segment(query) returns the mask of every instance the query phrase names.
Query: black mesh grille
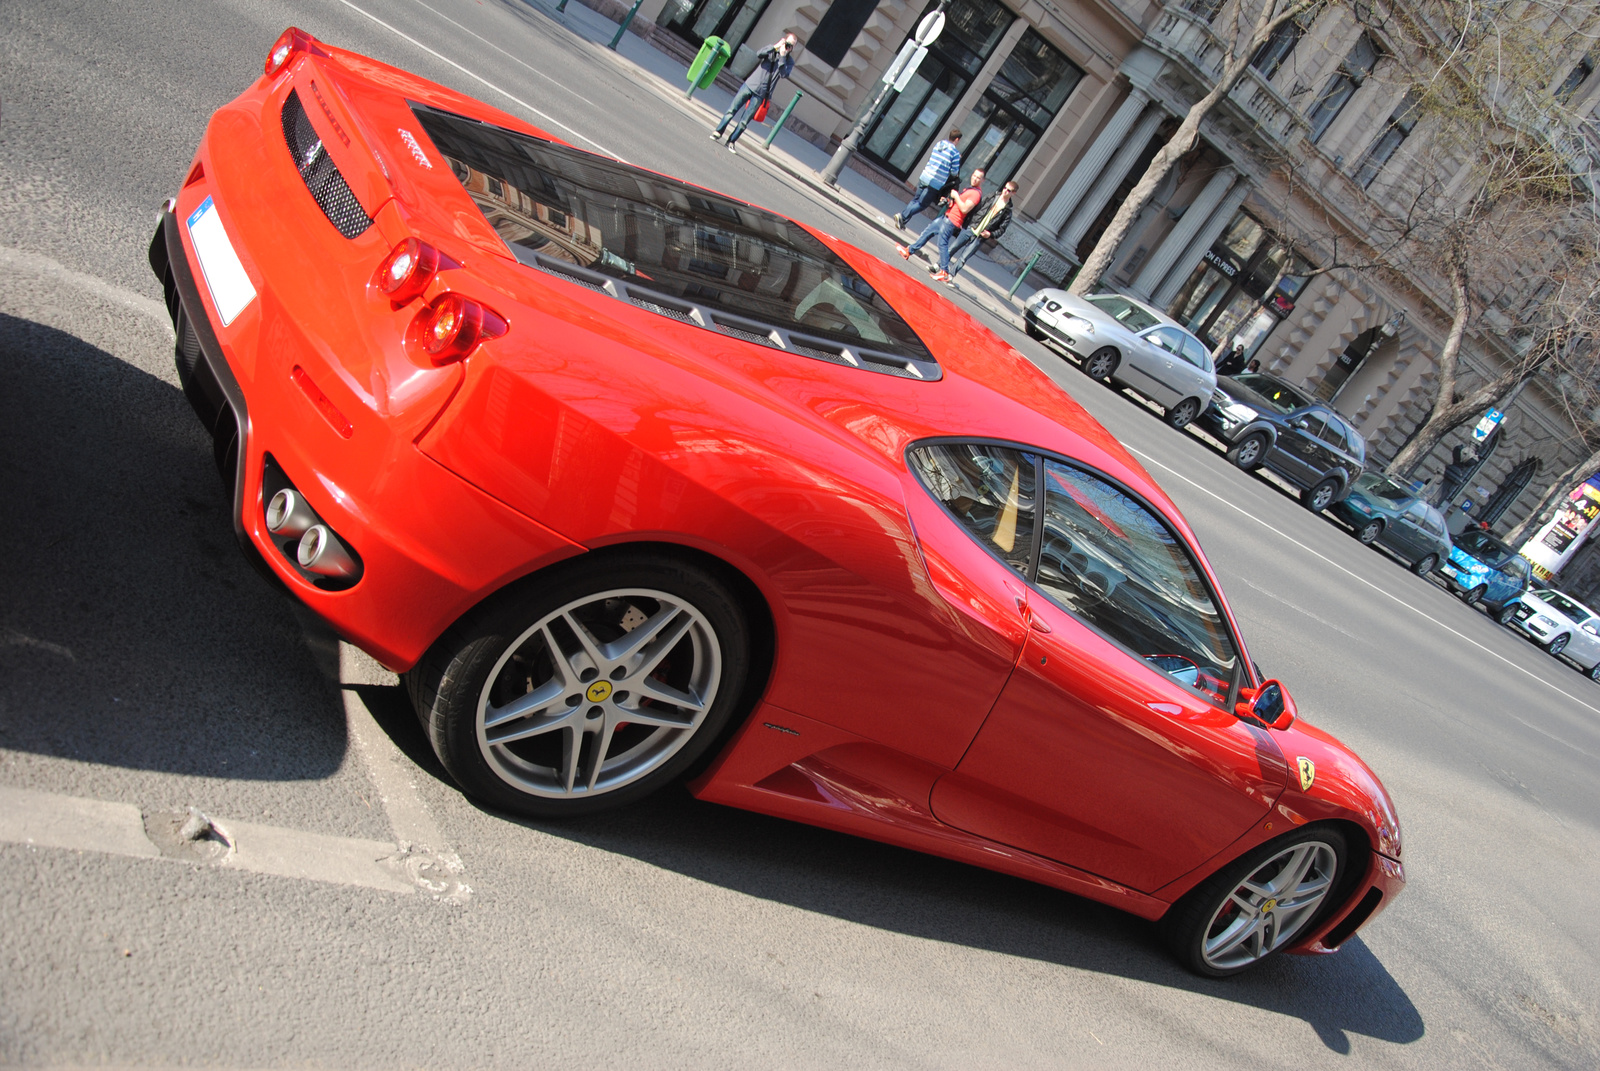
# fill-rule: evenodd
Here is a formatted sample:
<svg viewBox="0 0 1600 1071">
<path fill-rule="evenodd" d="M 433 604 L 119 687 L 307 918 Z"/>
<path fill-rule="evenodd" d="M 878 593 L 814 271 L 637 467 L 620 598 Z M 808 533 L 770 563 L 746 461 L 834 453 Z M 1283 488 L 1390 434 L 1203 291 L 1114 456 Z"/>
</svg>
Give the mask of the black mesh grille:
<svg viewBox="0 0 1600 1071">
<path fill-rule="evenodd" d="M 720 332 L 752 342 L 769 347 L 773 346 L 772 338 L 768 335 L 733 327 L 718 321 L 715 325 Z"/>
<path fill-rule="evenodd" d="M 873 370 L 892 375 L 913 379 L 922 379 L 920 375 L 904 364 L 891 361 L 880 361 L 867 358 L 863 361 Z"/>
<path fill-rule="evenodd" d="M 674 308 L 639 298 L 633 296 L 632 303 L 653 312 L 685 322 L 694 323 L 694 319 L 687 313 Z"/>
<path fill-rule="evenodd" d="M 812 358 L 848 366 L 852 363 L 841 353 L 823 350 L 799 344 L 794 344 L 793 351 Z"/>
<path fill-rule="evenodd" d="M 325 149 L 295 91 L 291 90 L 285 102 L 281 117 L 285 141 L 301 176 L 311 194 L 327 218 L 344 237 L 352 240 L 369 228 L 373 221 L 365 212 Z"/>
</svg>

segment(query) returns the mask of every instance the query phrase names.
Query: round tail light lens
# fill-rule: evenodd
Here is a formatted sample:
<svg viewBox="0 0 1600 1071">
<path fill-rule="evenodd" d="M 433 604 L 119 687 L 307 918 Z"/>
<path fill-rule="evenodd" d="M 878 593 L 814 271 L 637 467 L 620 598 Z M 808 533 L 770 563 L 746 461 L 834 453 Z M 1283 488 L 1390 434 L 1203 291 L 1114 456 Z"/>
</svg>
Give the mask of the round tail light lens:
<svg viewBox="0 0 1600 1071">
<path fill-rule="evenodd" d="M 325 55 L 317 45 L 316 39 L 304 31 L 292 26 L 284 31 L 269 50 L 264 65 L 264 72 L 269 77 L 276 75 L 287 65 L 296 53 L 304 51 Z"/>
<path fill-rule="evenodd" d="M 454 292 L 448 292 L 440 295 L 417 313 L 409 333 L 414 344 L 426 354 L 433 364 L 440 366 L 464 359 L 472 353 L 482 341 L 502 336 L 509 330 L 506 321 L 496 313 L 478 302 Z"/>
<path fill-rule="evenodd" d="M 422 294 L 440 268 L 441 258 L 438 249 L 412 236 L 397 244 L 381 263 L 372 284 L 397 307 L 405 304 Z"/>
</svg>

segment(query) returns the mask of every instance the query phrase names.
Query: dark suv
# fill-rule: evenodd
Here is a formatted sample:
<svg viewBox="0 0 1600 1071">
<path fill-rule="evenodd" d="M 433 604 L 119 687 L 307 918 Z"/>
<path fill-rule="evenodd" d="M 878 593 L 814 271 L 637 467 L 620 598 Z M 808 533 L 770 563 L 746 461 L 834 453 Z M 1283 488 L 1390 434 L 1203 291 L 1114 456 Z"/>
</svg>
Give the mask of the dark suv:
<svg viewBox="0 0 1600 1071">
<path fill-rule="evenodd" d="M 1315 513 L 1344 498 L 1365 465 L 1365 440 L 1343 416 L 1281 379 L 1266 373 L 1248 372 L 1232 377 L 1220 377 L 1211 404 L 1198 420 L 1201 426 L 1228 445 L 1227 458 L 1247 471 L 1264 465 L 1301 489 L 1301 502 Z"/>
</svg>

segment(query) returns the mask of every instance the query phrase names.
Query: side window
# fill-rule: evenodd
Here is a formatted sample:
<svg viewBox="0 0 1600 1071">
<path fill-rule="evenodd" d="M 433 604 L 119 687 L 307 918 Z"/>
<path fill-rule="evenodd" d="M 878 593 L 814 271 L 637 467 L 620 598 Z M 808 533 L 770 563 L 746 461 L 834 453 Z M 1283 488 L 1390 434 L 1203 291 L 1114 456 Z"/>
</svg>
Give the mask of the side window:
<svg viewBox="0 0 1600 1071">
<path fill-rule="evenodd" d="M 1144 337 L 1155 346 L 1177 355 L 1181 355 L 1181 335 L 1176 329 L 1169 327 L 1158 327 L 1148 332 Z"/>
<path fill-rule="evenodd" d="M 1331 445 L 1340 452 L 1348 452 L 1348 446 L 1342 426 L 1337 420 L 1330 417 L 1324 416 L 1324 423 L 1318 434 L 1323 441 Z"/>
<path fill-rule="evenodd" d="M 1046 461 L 1041 559 L 1036 582 L 1042 592 L 1133 655 L 1220 705 L 1225 706 L 1239 659 L 1224 618 L 1183 541 L 1142 503 L 1100 477 L 1057 461 Z"/>
<path fill-rule="evenodd" d="M 1304 423 L 1303 432 L 1308 436 L 1315 438 L 1322 438 L 1326 429 L 1326 422 L 1323 416 L 1316 412 L 1310 412 L 1302 415 L 1297 421 Z"/>
<path fill-rule="evenodd" d="M 1198 367 L 1208 371 L 1212 369 L 1212 365 L 1209 353 L 1199 341 L 1191 336 L 1181 335 L 1182 354 L 1185 358 Z"/>
<path fill-rule="evenodd" d="M 1035 524 L 1036 457 L 1012 448 L 978 444 L 943 444 L 916 448 L 910 452 L 911 469 L 936 500 L 940 501 L 975 539 L 1020 573 L 1026 575 L 1031 561 Z"/>
<path fill-rule="evenodd" d="M 1405 509 L 1406 517 L 1421 527 L 1431 528 L 1431 520 L 1427 514 L 1427 508 L 1425 504 L 1419 501 L 1414 501 Z"/>
</svg>

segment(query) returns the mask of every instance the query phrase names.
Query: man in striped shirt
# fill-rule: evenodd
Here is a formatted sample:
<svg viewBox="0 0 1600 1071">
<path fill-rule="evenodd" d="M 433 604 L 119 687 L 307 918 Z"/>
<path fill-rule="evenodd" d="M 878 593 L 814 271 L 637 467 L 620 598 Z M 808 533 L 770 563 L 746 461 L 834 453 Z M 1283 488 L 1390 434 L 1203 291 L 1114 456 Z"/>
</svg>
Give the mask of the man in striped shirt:
<svg viewBox="0 0 1600 1071">
<path fill-rule="evenodd" d="M 893 217 L 896 229 L 902 229 L 933 200 L 942 194 L 954 177 L 958 175 L 961 163 L 961 155 L 957 146 L 961 139 L 961 130 L 952 127 L 946 139 L 937 143 L 931 152 L 919 177 L 916 191 L 905 207 Z"/>
</svg>

